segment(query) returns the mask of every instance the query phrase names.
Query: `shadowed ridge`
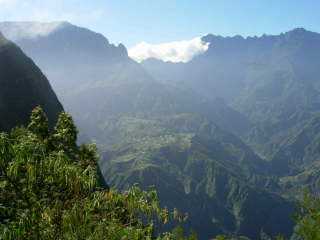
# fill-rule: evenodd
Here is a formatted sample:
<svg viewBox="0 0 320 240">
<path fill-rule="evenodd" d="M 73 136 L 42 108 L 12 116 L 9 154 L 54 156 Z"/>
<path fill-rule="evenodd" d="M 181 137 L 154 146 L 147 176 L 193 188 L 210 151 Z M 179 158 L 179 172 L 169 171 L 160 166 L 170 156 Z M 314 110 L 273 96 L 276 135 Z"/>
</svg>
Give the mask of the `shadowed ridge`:
<svg viewBox="0 0 320 240">
<path fill-rule="evenodd" d="M 2 47 L 7 44 L 10 42 L 4 37 L 4 36 L 1 31 L 0 34 L 0 47 Z"/>
<path fill-rule="evenodd" d="M 38 67 L 34 63 L 33 61 L 24 54 L 22 50 L 13 43 L 9 41 L 1 34 L 0 37 L 0 114 L 0 131 L 6 131 L 18 125 L 26 124 L 32 109 L 39 105 L 43 108 L 47 115 L 49 120 L 50 126 L 53 126 L 60 112 L 64 110 L 52 89 L 47 79 Z"/>
</svg>

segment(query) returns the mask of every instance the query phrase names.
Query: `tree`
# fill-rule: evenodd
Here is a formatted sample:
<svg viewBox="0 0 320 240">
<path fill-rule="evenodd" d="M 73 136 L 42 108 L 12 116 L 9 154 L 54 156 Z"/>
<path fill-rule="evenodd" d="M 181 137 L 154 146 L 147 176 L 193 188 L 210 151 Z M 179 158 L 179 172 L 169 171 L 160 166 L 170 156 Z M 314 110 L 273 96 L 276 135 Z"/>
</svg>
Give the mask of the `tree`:
<svg viewBox="0 0 320 240">
<path fill-rule="evenodd" d="M 172 230 L 172 234 L 171 235 L 172 239 L 177 240 L 197 240 L 197 236 L 195 232 L 191 231 L 191 233 L 189 237 L 186 237 L 185 231 L 183 227 L 182 226 L 178 226 L 176 227 Z"/>
<path fill-rule="evenodd" d="M 313 195 L 307 192 L 308 193 L 305 193 L 304 197 L 299 206 L 298 212 L 296 216 L 296 224 L 297 222 L 296 230 L 296 234 L 305 240 L 320 240 L 320 200 L 319 196 Z"/>
<path fill-rule="evenodd" d="M 42 138 L 43 139 L 47 138 L 49 135 L 49 128 L 48 119 L 45 113 L 42 108 L 38 106 L 32 111 L 30 119 L 30 122 L 28 126 L 28 130 L 33 133 Z"/>
<path fill-rule="evenodd" d="M 103 188 L 99 183 L 97 173 L 97 154 L 95 148 L 91 145 L 84 145 L 77 147 L 76 138 L 77 131 L 71 117 L 65 113 L 61 114 L 53 133 L 47 132 L 47 120 L 41 108 L 37 108 L 32 112 L 30 125 L 26 128 L 16 128 L 10 133 L 0 133 L 0 239 L 8 240 L 19 239 L 109 239 L 155 239 L 154 222 L 155 215 L 162 223 L 167 222 L 171 215 L 167 209 L 160 208 L 156 190 L 144 191 L 135 186 L 124 193 Z M 174 239 L 171 233 L 158 234 L 157 239 Z"/>
<path fill-rule="evenodd" d="M 63 150 L 66 152 L 71 153 L 75 153 L 76 150 L 77 152 L 77 136 L 78 132 L 76 127 L 71 116 L 68 114 L 64 112 L 60 114 L 58 118 L 57 123 L 54 129 L 51 140 L 55 148 L 59 150 Z"/>
</svg>

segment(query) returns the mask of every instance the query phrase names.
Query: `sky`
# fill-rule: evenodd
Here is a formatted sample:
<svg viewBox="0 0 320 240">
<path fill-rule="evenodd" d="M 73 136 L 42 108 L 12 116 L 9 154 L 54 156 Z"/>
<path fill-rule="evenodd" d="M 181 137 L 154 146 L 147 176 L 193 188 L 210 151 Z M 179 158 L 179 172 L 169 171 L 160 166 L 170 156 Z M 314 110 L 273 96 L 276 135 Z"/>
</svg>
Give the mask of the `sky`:
<svg viewBox="0 0 320 240">
<path fill-rule="evenodd" d="M 129 48 L 135 48 L 145 44 L 148 49 L 161 43 L 168 43 L 188 40 L 195 43 L 199 37 L 210 33 L 218 35 L 227 36 L 239 35 L 248 36 L 267 34 L 278 34 L 300 26 L 310 30 L 320 32 L 320 1 L 316 0 L 0 0 L 0 21 L 60 21 L 64 20 L 90 29 L 102 33 L 113 43 L 123 43 Z"/>
</svg>

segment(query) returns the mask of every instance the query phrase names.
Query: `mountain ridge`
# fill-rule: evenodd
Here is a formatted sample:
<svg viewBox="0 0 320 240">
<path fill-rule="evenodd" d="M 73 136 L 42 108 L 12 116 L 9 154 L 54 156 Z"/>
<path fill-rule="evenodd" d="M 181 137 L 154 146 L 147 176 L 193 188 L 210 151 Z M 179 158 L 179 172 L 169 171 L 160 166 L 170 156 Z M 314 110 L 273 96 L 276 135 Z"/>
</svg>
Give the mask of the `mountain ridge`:
<svg viewBox="0 0 320 240">
<path fill-rule="evenodd" d="M 57 119 L 59 112 L 63 111 L 63 108 L 46 78 L 39 68 L 35 65 L 33 61 L 24 54 L 22 50 L 13 43 L 7 40 L 0 34 L 0 82 L 1 86 L 0 91 L 0 115 L 3 116 L 0 121 L 0 127 L 2 131 L 7 131 L 16 126 L 27 123 L 32 110 L 39 105 L 43 107 L 48 116 L 50 126 L 52 127 Z"/>
<path fill-rule="evenodd" d="M 289 236 L 292 231 L 290 216 L 293 205 L 287 198 L 298 191 L 292 185 L 304 177 L 303 185 L 317 186 L 317 171 L 311 171 L 312 182 L 307 181 L 311 165 L 298 170 L 280 158 L 276 158 L 277 154 L 292 149 L 290 139 L 298 139 L 298 133 L 319 110 L 319 86 L 312 71 L 317 72 L 314 63 L 304 70 L 300 57 L 305 57 L 311 64 L 317 55 L 309 50 L 311 43 L 315 43 L 313 35 L 304 37 L 304 30 L 296 30 L 278 37 L 270 36 L 244 39 L 238 36 L 232 38 L 212 37 L 209 50 L 186 63 L 173 63 L 151 59 L 140 64 L 130 59 L 121 47 L 111 46 L 106 38 L 89 30 L 72 26 L 46 36 L 20 42 L 41 67 L 51 80 L 66 107 L 73 115 L 85 139 L 96 142 L 103 156 L 100 165 L 105 178 L 110 185 L 122 189 L 136 182 L 147 188 L 150 183 L 156 185 L 166 205 L 179 208 L 179 203 L 184 210 L 189 210 L 196 218 L 188 227 L 194 227 L 203 232 L 207 231 L 197 220 L 197 216 L 204 219 L 212 234 L 223 233 L 244 234 L 256 239 L 262 228 L 272 235 L 282 232 Z M 288 176 L 289 171 L 285 168 L 278 175 L 275 165 L 283 163 L 297 175 Z M 310 142 L 317 141 L 317 136 L 310 135 Z M 309 133 L 318 126 L 311 123 Z M 316 156 L 311 148 L 309 158 Z M 307 149 L 310 144 L 306 143 L 302 148 Z M 280 223 L 273 225 L 273 218 Z M 275 206 L 279 206 L 276 211 L 271 211 Z M 304 157 L 299 155 L 297 161 Z M 282 220 L 287 224 L 281 225 Z"/>
<path fill-rule="evenodd" d="M 146 61 L 141 64 L 156 79 L 160 81 L 187 85 L 201 95 L 208 98 L 217 97 L 223 98 L 229 106 L 246 116 L 259 129 L 255 132 L 248 133 L 243 139 L 249 138 L 248 142 L 260 142 L 268 147 L 269 143 L 265 142 L 263 138 L 273 138 L 277 136 L 256 136 L 252 141 L 249 139 L 258 132 L 264 132 L 263 128 L 271 130 L 276 128 L 274 124 L 284 127 L 288 125 L 294 126 L 298 121 L 302 122 L 301 117 L 297 116 L 303 112 L 299 109 L 304 109 L 307 121 L 309 114 L 320 109 L 318 95 L 319 89 L 317 60 L 320 56 L 320 34 L 299 28 L 282 34 L 250 38 L 234 37 L 226 38 L 209 35 L 204 40 L 210 43 L 207 52 L 197 56 L 188 63 L 172 64 L 159 61 Z M 266 149 L 261 151 L 257 149 L 263 155 L 273 154 Z M 285 122 L 292 117 L 291 123 Z M 295 114 L 297 120 L 293 120 Z M 261 128 L 266 123 L 268 124 Z"/>
</svg>

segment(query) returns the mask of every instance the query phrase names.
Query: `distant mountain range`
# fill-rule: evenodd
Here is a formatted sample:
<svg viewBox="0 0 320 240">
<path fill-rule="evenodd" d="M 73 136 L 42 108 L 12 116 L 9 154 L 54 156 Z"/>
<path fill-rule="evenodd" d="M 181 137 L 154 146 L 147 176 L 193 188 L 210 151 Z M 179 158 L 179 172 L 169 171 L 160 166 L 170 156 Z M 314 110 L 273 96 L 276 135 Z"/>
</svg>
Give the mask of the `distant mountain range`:
<svg viewBox="0 0 320 240">
<path fill-rule="evenodd" d="M 319 65 L 318 60 L 320 56 L 320 34 L 299 28 L 280 35 L 244 38 L 239 36 L 225 38 L 220 36 L 210 35 L 203 37 L 203 41 L 210 43 L 208 51 L 187 63 L 173 63 L 150 59 L 142 63 L 145 69 L 157 80 L 178 84 L 185 84 L 207 98 L 221 97 L 232 107 L 247 117 L 255 127 L 243 137 L 264 156 L 269 158 L 277 151 L 276 147 L 281 145 L 281 141 L 286 138 L 293 128 L 298 128 L 302 126 L 320 109 L 319 88 Z"/>
<path fill-rule="evenodd" d="M 0 30 L 14 37 L 17 43 L 40 67 L 44 71 L 58 95 L 63 102 L 66 109 L 74 115 L 81 129 L 85 131 L 91 126 L 81 127 L 83 125 L 93 125 L 93 131 L 103 123 L 96 123 L 97 118 L 103 121 L 115 114 L 120 114 L 128 111 L 139 112 L 139 108 L 150 107 L 154 103 L 164 111 L 170 110 L 165 106 L 158 106 L 168 101 L 176 111 L 199 111 L 214 118 L 216 122 L 236 132 L 241 131 L 248 128 L 250 124 L 247 119 L 236 111 L 228 107 L 223 101 L 214 98 L 209 100 L 195 94 L 191 89 L 180 87 L 167 86 L 154 80 L 140 65 L 128 57 L 126 48 L 121 44 L 117 47 L 113 45 L 102 35 L 83 28 L 78 27 L 66 22 L 52 23 L 51 27 L 45 22 L 43 28 L 47 33 L 39 35 L 41 27 L 40 23 L 20 22 L 5 22 L 0 24 Z M 37 29 L 33 37 L 29 29 Z M 20 31 L 20 35 L 29 37 L 19 37 L 13 34 Z M 150 97 L 159 102 L 148 102 Z M 131 98 L 141 94 L 141 99 Z M 86 112 L 81 111 L 85 106 Z M 98 138 L 101 134 L 98 129 Z M 96 113 L 100 116 L 93 117 Z M 51 29 L 50 33 L 45 29 Z M 156 109 L 152 112 L 161 111 Z M 104 117 L 100 117 L 103 112 Z"/>
<path fill-rule="evenodd" d="M 102 157 L 100 164 L 105 179 L 110 186 L 124 189 L 136 182 L 146 188 L 152 184 L 158 189 L 163 205 L 189 212 L 190 218 L 184 225 L 197 231 L 201 239 L 206 239 L 219 233 L 229 233 L 257 239 L 262 231 L 271 236 L 282 233 L 289 237 L 294 227 L 291 218 L 294 207 L 294 202 L 305 186 L 314 191 L 319 191 L 320 183 L 319 138 L 320 84 L 320 34 L 301 29 L 296 29 L 280 35 L 244 38 L 240 36 L 226 37 L 206 35 L 201 39 L 209 44 L 209 50 L 186 63 L 174 63 L 151 59 L 146 60 L 140 64 L 129 58 L 125 47 L 112 45 L 103 35 L 66 23 L 31 23 L 5 22 L 0 24 L 0 31 L 15 41 L 43 70 L 66 108 L 74 117 L 80 129 L 82 141 L 93 141 L 98 144 Z M 5 96 L 0 89 L 0 97 Z"/>
<path fill-rule="evenodd" d="M 320 172 L 319 163 L 319 124 L 320 94 L 319 90 L 320 76 L 319 62 L 320 56 L 320 34 L 308 31 L 301 27 L 279 35 L 265 35 L 261 37 L 252 37 L 244 38 L 240 36 L 228 37 L 215 36 L 211 34 L 201 38 L 210 45 L 208 51 L 187 63 L 173 63 L 152 59 L 148 59 L 141 64 L 155 79 L 177 85 L 182 84 L 186 85 L 201 95 L 209 98 L 219 96 L 231 107 L 246 117 L 252 125 L 251 129 L 240 136 L 248 144 L 261 156 L 270 161 L 272 174 L 282 176 L 280 180 L 284 192 L 297 196 L 300 189 L 307 187 L 316 192 L 319 192 L 320 181 L 316 174 Z"/>
</svg>

